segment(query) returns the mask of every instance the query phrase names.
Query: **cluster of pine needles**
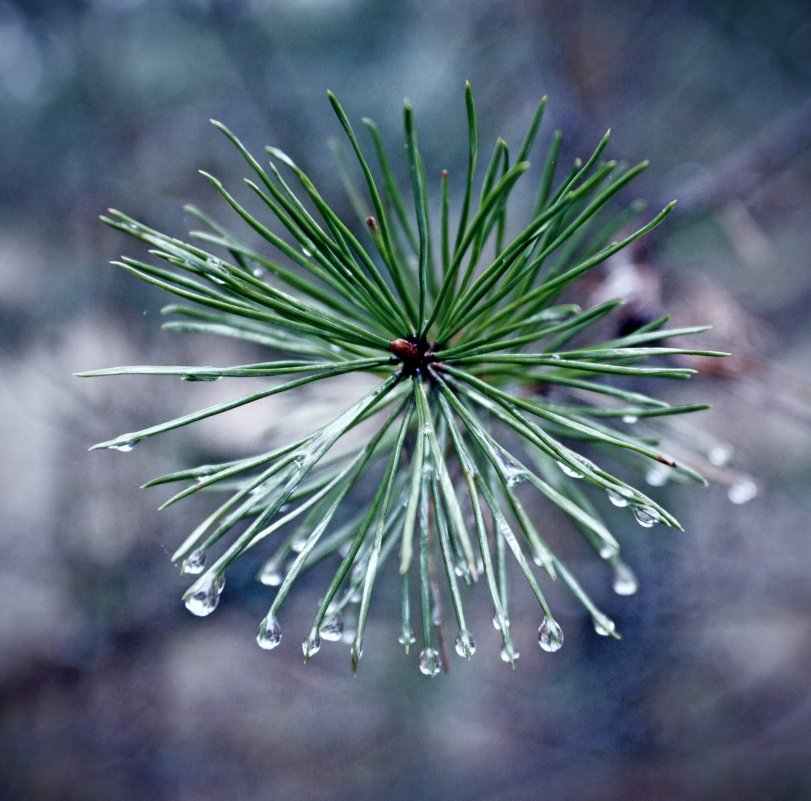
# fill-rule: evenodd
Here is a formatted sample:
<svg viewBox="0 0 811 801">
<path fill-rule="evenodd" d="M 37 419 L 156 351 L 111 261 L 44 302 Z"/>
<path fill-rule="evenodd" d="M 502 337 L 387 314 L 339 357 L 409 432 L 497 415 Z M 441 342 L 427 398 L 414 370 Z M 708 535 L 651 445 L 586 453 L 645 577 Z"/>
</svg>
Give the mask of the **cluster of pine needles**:
<svg viewBox="0 0 811 801">
<path fill-rule="evenodd" d="M 668 328 L 665 316 L 615 338 L 592 343 L 589 333 L 624 301 L 616 298 L 585 309 L 571 302 L 571 284 L 665 220 L 673 203 L 632 234 L 625 231 L 638 206 L 619 207 L 616 195 L 646 167 L 601 160 L 608 133 L 585 162 L 578 160 L 559 178 L 560 133 L 551 138 L 532 203 L 523 203 L 519 233 L 508 217 L 508 201 L 525 172 L 546 105 L 542 100 L 514 157 L 500 138 L 480 178 L 477 117 L 470 85 L 465 92 L 470 147 L 458 221 L 450 224 L 448 172 L 441 171 L 439 213 L 432 214 L 411 104 L 403 106 L 410 193 L 402 193 L 376 125 L 364 118 L 375 159 L 368 161 L 349 118 L 331 92 L 329 98 L 365 180 L 367 194 L 350 193 L 362 223 L 344 223 L 290 156 L 272 146 L 263 165 L 226 126 L 214 122 L 255 174 L 246 181 L 265 213 L 253 214 L 216 177 L 203 173 L 230 208 L 274 251 L 271 255 L 246 245 L 197 208 L 187 208 L 206 228 L 179 240 L 112 210 L 105 223 L 146 243 L 159 265 L 125 257 L 116 265 L 182 300 L 164 310 L 174 316 L 168 329 L 238 338 L 267 347 L 269 361 L 233 366 L 135 366 L 92 371 L 81 375 L 161 374 L 192 381 L 289 377 L 255 392 L 94 446 L 125 451 L 146 439 L 253 402 L 345 374 L 363 372 L 378 379 L 374 388 L 316 431 L 248 458 L 191 468 L 156 478 L 146 486 L 177 483 L 183 487 L 165 506 L 201 491 L 223 489 L 228 497 L 191 533 L 172 557 L 195 579 L 183 598 L 192 614 L 207 615 L 216 609 L 228 568 L 251 548 L 269 549 L 258 579 L 277 590 L 256 639 L 267 650 L 280 644 L 282 605 L 302 571 L 329 556 L 339 563 L 302 646 L 308 660 L 326 639 L 350 642 L 353 670 L 357 668 L 376 580 L 386 560 L 399 560 L 402 608 L 399 638 L 407 653 L 420 634 L 420 670 L 436 676 L 446 660 L 439 643 L 449 606 L 456 626 L 455 650 L 467 659 L 476 651 L 463 606 L 464 585 L 486 584 L 506 662 L 515 663 L 509 616 L 508 561 L 514 558 L 540 608 L 539 645 L 548 652 L 559 650 L 564 636 L 542 591 L 542 581 L 560 580 L 582 604 L 600 635 L 618 636 L 613 621 L 595 605 L 523 505 L 530 487 L 561 510 L 613 571 L 615 591 L 631 595 L 637 584 L 598 508 L 604 502 L 626 508 L 641 526 L 681 526 L 665 508 L 605 467 L 604 458 L 643 470 L 653 462 L 670 473 L 703 483 L 703 476 L 662 450 L 652 419 L 707 408 L 703 403 L 677 407 L 635 389 L 653 379 L 686 379 L 694 372 L 671 359 L 686 354 L 723 355 L 662 344 L 703 328 Z M 365 421 L 371 433 L 337 454 L 336 442 Z M 367 506 L 352 501 L 358 486 L 377 488 Z"/>
</svg>

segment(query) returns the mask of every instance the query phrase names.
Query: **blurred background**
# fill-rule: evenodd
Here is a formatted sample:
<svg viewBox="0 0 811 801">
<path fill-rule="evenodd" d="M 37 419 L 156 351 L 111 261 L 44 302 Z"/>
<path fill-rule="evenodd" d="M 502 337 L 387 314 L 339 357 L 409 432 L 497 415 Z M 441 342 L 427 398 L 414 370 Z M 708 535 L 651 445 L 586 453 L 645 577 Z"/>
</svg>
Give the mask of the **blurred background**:
<svg viewBox="0 0 811 801">
<path fill-rule="evenodd" d="M 811 528 L 811 269 L 811 16 L 802 0 L 637 1 L 357 0 L 91 0 L 0 2 L 0 687 L 0 800 L 145 799 L 459 799 L 487 801 L 534 799 L 806 799 L 811 797 Z M 413 102 L 429 172 L 462 176 L 466 155 L 463 80 L 475 87 L 483 149 L 501 135 L 517 146 L 540 96 L 551 98 L 540 140 L 562 128 L 567 159 L 588 154 L 608 126 L 614 130 L 609 155 L 653 164 L 634 185 L 652 214 L 675 196 L 681 205 L 625 272 L 608 274 L 644 308 L 673 308 L 676 323 L 717 322 L 716 341 L 737 356 L 668 397 L 712 400 L 715 409 L 690 422 L 735 447 L 730 466 L 718 466 L 710 489 L 663 487 L 657 496 L 678 514 L 687 534 L 641 529 L 619 511 L 611 523 L 641 583 L 636 597 L 616 597 L 603 564 L 572 547 L 571 565 L 624 634 L 619 643 L 594 636 L 586 617 L 564 593 L 552 594 L 567 643 L 554 657 L 538 650 L 534 601 L 516 581 L 513 636 L 522 655 L 514 672 L 501 661 L 484 593 L 471 605 L 478 652 L 470 663 L 454 658 L 450 675 L 427 680 L 398 646 L 398 591 L 393 575 L 379 582 L 358 678 L 350 675 L 348 647 L 328 644 L 304 667 L 299 647 L 329 573 L 318 568 L 301 581 L 286 607 L 284 646 L 270 654 L 255 647 L 254 632 L 270 601 L 269 590 L 252 580 L 256 562 L 234 571 L 216 615 L 195 620 L 179 602 L 187 583 L 167 559 L 205 509 L 195 501 L 156 513 L 166 494 L 136 488 L 152 476 L 194 463 L 246 454 L 291 412 L 279 402 L 142 444 L 131 453 L 87 452 L 89 444 L 231 397 L 242 388 L 136 377 L 79 382 L 70 372 L 117 364 L 245 362 L 245 346 L 160 331 L 160 308 L 168 298 L 106 263 L 134 246 L 97 220 L 110 205 L 178 235 L 192 224 L 181 208 L 186 200 L 228 218 L 198 167 L 237 183 L 247 168 L 207 120 L 222 119 L 257 153 L 266 143 L 281 146 L 320 181 L 322 191 L 349 215 L 327 142 L 341 132 L 324 94 L 333 88 L 354 120 L 371 115 L 397 153 L 404 95 Z"/>
</svg>

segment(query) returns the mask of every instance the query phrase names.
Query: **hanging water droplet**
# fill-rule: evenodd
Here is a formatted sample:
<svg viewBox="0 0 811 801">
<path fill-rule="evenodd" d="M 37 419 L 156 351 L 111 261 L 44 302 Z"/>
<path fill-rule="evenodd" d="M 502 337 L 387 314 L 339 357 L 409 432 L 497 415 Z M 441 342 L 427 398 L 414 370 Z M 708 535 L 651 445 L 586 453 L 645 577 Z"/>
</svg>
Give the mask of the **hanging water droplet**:
<svg viewBox="0 0 811 801">
<path fill-rule="evenodd" d="M 442 626 L 442 620 L 441 611 L 438 606 L 434 606 L 432 610 L 432 624 L 435 626 Z"/>
<path fill-rule="evenodd" d="M 312 252 L 308 249 L 302 246 L 301 250 L 302 254 L 307 258 L 309 258 L 312 256 Z"/>
<path fill-rule="evenodd" d="M 307 543 L 307 537 L 300 537 L 293 541 L 291 545 L 291 550 L 297 553 L 301 553 L 304 549 Z"/>
<path fill-rule="evenodd" d="M 206 616 L 212 613 L 218 605 L 225 581 L 223 574 L 214 574 L 198 580 L 190 589 L 189 593 L 184 602 L 188 611 L 197 616 Z"/>
<path fill-rule="evenodd" d="M 344 624 L 342 613 L 337 612 L 326 621 L 322 625 L 319 632 L 321 638 L 327 641 L 336 642 L 341 640 L 343 632 Z"/>
<path fill-rule="evenodd" d="M 404 646 L 407 651 L 410 646 L 416 642 L 416 638 L 412 628 L 409 626 L 402 629 L 398 639 L 399 643 Z"/>
<path fill-rule="evenodd" d="M 628 596 L 635 594 L 638 588 L 638 583 L 636 577 L 630 567 L 623 562 L 619 562 L 615 565 L 612 583 L 612 588 L 617 595 Z"/>
<path fill-rule="evenodd" d="M 508 663 L 513 663 L 519 659 L 520 654 L 510 642 L 502 648 L 500 654 L 501 660 Z"/>
<path fill-rule="evenodd" d="M 255 278 L 260 279 L 265 273 L 265 269 L 261 266 L 256 265 L 252 270 L 252 273 Z"/>
<path fill-rule="evenodd" d="M 273 561 L 264 566 L 259 576 L 259 580 L 263 585 L 273 587 L 278 586 L 281 584 L 283 577 L 277 566 Z"/>
<path fill-rule="evenodd" d="M 497 631 L 502 631 L 502 623 L 498 615 L 495 615 L 492 620 L 494 629 Z M 509 619 L 505 617 L 503 620 L 504 627 L 508 629 L 510 628 L 510 623 Z"/>
<path fill-rule="evenodd" d="M 190 575 L 196 575 L 202 572 L 204 568 L 206 559 L 206 551 L 202 548 L 198 548 L 187 556 L 182 563 L 181 570 L 181 574 Z"/>
<path fill-rule="evenodd" d="M 617 546 L 611 543 L 602 543 L 597 554 L 605 560 L 611 559 L 617 556 L 619 552 L 619 550 Z"/>
<path fill-rule="evenodd" d="M 564 639 L 562 631 L 560 626 L 554 619 L 545 617 L 538 629 L 538 641 L 541 648 L 550 653 L 558 651 L 561 647 Z"/>
<path fill-rule="evenodd" d="M 583 475 L 580 471 L 563 462 L 557 461 L 558 466 L 563 473 L 568 476 L 575 479 L 582 479 Z M 587 469 L 591 467 L 590 463 L 583 457 L 575 453 L 570 454 L 571 459 L 578 463 Z"/>
<path fill-rule="evenodd" d="M 623 423 L 630 425 L 632 425 L 638 422 L 639 418 L 637 415 L 631 414 L 627 414 L 622 417 Z"/>
<path fill-rule="evenodd" d="M 660 487 L 665 485 L 668 480 L 668 473 L 666 469 L 662 467 L 652 467 L 645 473 L 645 479 L 648 484 L 655 487 Z"/>
<path fill-rule="evenodd" d="M 436 676 L 440 671 L 441 667 L 441 663 L 438 651 L 431 648 L 427 648 L 421 651 L 419 658 L 419 668 L 422 673 L 430 677 Z"/>
<path fill-rule="evenodd" d="M 321 641 L 318 633 L 311 632 L 307 639 L 302 644 L 302 650 L 305 660 L 307 660 L 317 653 L 320 649 Z"/>
<path fill-rule="evenodd" d="M 737 481 L 728 489 L 728 499 L 733 503 L 737 505 L 745 504 L 757 496 L 757 486 L 754 480 L 750 478 L 746 478 Z"/>
<path fill-rule="evenodd" d="M 645 528 L 649 528 L 662 521 L 659 515 L 652 507 L 634 507 L 633 513 L 638 523 Z"/>
<path fill-rule="evenodd" d="M 504 451 L 494 449 L 494 455 L 498 463 L 498 468 L 502 475 L 508 487 L 511 488 L 515 486 L 526 479 L 527 473 L 526 469 L 510 454 Z"/>
<path fill-rule="evenodd" d="M 593 625 L 596 633 L 601 636 L 608 636 L 614 632 L 616 627 L 614 621 L 604 616 L 602 617 L 593 619 Z"/>
<path fill-rule="evenodd" d="M 628 498 L 616 491 L 612 490 L 607 490 L 606 493 L 608 498 L 613 505 L 619 508 L 623 508 L 627 506 L 629 502 Z"/>
<path fill-rule="evenodd" d="M 278 620 L 274 615 L 268 614 L 268 616 L 261 622 L 257 636 L 257 642 L 260 647 L 267 650 L 271 650 L 275 648 L 280 644 L 282 637 L 282 632 Z"/>
<path fill-rule="evenodd" d="M 718 445 L 711 448 L 708 453 L 707 457 L 711 464 L 718 466 L 723 466 L 729 463 L 733 453 L 729 447 L 722 445 Z"/>
<path fill-rule="evenodd" d="M 457 636 L 455 640 L 455 649 L 458 655 L 465 658 L 470 659 L 476 650 L 476 645 L 469 631 L 463 629 Z"/>
<path fill-rule="evenodd" d="M 109 450 L 110 449 L 121 452 L 131 452 L 139 440 L 132 439 L 124 441 L 117 441 L 107 446 Z"/>
</svg>

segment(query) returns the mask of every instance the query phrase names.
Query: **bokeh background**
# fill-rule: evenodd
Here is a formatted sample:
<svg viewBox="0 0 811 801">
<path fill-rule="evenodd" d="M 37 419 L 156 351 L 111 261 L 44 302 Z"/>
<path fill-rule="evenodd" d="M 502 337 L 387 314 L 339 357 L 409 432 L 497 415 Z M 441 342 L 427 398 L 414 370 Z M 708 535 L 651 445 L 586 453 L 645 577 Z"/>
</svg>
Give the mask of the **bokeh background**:
<svg viewBox="0 0 811 801">
<path fill-rule="evenodd" d="M 462 799 L 474 801 L 537 799 L 806 799 L 811 797 L 811 492 L 811 269 L 811 105 L 811 16 L 802 0 L 634 1 L 372 0 L 0 0 L 0 800 L 31 801 L 146 799 Z M 641 530 L 621 514 L 611 519 L 641 583 L 635 598 L 613 596 L 605 569 L 574 548 L 572 565 L 625 635 L 618 643 L 594 636 L 583 614 L 562 592 L 553 596 L 568 642 L 554 657 L 537 649 L 534 601 L 515 584 L 514 634 L 522 655 L 514 672 L 501 662 L 484 597 L 472 605 L 478 652 L 469 664 L 455 658 L 450 675 L 428 681 L 399 647 L 396 581 L 379 581 L 359 676 L 352 679 L 347 648 L 328 644 L 304 667 L 298 647 L 328 573 L 314 570 L 288 602 L 283 647 L 269 654 L 255 647 L 254 632 L 269 603 L 268 590 L 252 580 L 253 564 L 233 573 L 216 615 L 194 620 L 178 600 L 186 584 L 167 557 L 203 513 L 194 502 L 157 514 L 161 491 L 139 492 L 142 481 L 195 460 L 247 454 L 292 412 L 281 403 L 143 444 L 130 453 L 86 452 L 89 444 L 196 408 L 241 389 L 140 377 L 79 382 L 70 372 L 122 363 L 224 363 L 246 361 L 242 346 L 161 332 L 160 294 L 106 264 L 132 246 L 96 219 L 110 205 L 178 233 L 190 225 L 182 202 L 224 211 L 196 168 L 238 181 L 245 169 L 207 118 L 223 119 L 256 151 L 269 142 L 286 148 L 349 214 L 326 142 L 340 132 L 324 94 L 333 88 L 354 120 L 371 115 L 391 144 L 399 141 L 402 97 L 414 104 L 429 170 L 462 174 L 465 155 L 463 80 L 476 90 L 483 146 L 500 134 L 517 143 L 541 94 L 551 97 L 541 139 L 562 128 L 567 158 L 586 154 L 609 125 L 614 132 L 610 155 L 653 162 L 634 189 L 655 210 L 675 196 L 682 204 L 641 258 L 679 321 L 716 320 L 719 339 L 739 354 L 724 375 L 704 375 L 670 396 L 714 401 L 696 424 L 736 448 L 733 463 L 708 490 L 665 486 L 660 495 L 680 516 L 687 534 Z M 755 477 L 759 494 L 745 505 L 730 503 L 727 490 L 746 473 Z"/>
</svg>

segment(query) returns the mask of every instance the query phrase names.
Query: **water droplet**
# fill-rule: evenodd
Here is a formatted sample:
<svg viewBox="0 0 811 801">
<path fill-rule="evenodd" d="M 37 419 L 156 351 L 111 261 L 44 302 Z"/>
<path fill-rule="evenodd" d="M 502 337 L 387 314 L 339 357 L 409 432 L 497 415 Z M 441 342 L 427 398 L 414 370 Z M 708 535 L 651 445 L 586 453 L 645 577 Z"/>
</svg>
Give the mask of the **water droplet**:
<svg viewBox="0 0 811 801">
<path fill-rule="evenodd" d="M 260 647 L 267 650 L 271 650 L 275 648 L 280 644 L 282 637 L 282 632 L 278 621 L 275 616 L 269 614 L 260 625 L 257 637 L 257 642 Z"/>
<path fill-rule="evenodd" d="M 660 487 L 665 485 L 668 480 L 668 473 L 666 469 L 661 467 L 652 467 L 645 473 L 645 479 L 648 484 L 655 487 Z"/>
<path fill-rule="evenodd" d="M 602 617 L 593 619 L 593 625 L 596 633 L 601 636 L 608 636 L 614 632 L 616 627 L 614 621 L 604 616 Z"/>
<path fill-rule="evenodd" d="M 265 273 L 265 269 L 260 266 L 255 266 L 252 270 L 252 275 L 257 279 L 261 278 Z"/>
<path fill-rule="evenodd" d="M 109 450 L 110 449 L 121 452 L 128 452 L 132 451 L 136 444 L 138 440 L 132 439 L 124 441 L 117 441 L 107 446 Z"/>
<path fill-rule="evenodd" d="M 312 256 L 312 252 L 306 248 L 302 247 L 301 250 L 302 254 L 307 258 L 309 258 Z"/>
<path fill-rule="evenodd" d="M 559 650 L 563 643 L 564 637 L 560 626 L 554 619 L 545 617 L 538 629 L 538 641 L 540 646 L 543 650 L 551 653 Z"/>
<path fill-rule="evenodd" d="M 632 425 L 638 422 L 639 418 L 637 415 L 627 414 L 622 417 L 622 421 L 628 425 Z"/>
<path fill-rule="evenodd" d="M 628 596 L 635 594 L 638 588 L 638 583 L 636 577 L 630 567 L 623 562 L 619 562 L 615 565 L 612 583 L 613 590 L 617 595 Z"/>
<path fill-rule="evenodd" d="M 733 503 L 737 505 L 745 504 L 755 498 L 758 490 L 755 481 L 750 478 L 746 478 L 737 481 L 728 489 L 728 499 Z"/>
<path fill-rule="evenodd" d="M 218 381 L 223 377 L 220 375 L 215 375 L 202 373 L 200 374 L 185 374 L 180 377 L 182 381 L 195 382 L 214 382 Z"/>
<path fill-rule="evenodd" d="M 560 360 L 561 358 L 560 354 L 554 353 L 551 353 L 547 354 L 548 358 L 555 360 Z"/>
<path fill-rule="evenodd" d="M 264 566 L 259 576 L 259 580 L 263 585 L 275 587 L 280 585 L 283 578 L 281 573 L 275 563 L 271 562 Z"/>
<path fill-rule="evenodd" d="M 722 445 L 718 445 L 711 448 L 707 456 L 710 463 L 716 466 L 723 466 L 729 463 L 733 453 L 729 447 Z"/>
<path fill-rule="evenodd" d="M 606 560 L 611 559 L 617 556 L 619 552 L 617 546 L 611 543 L 603 543 L 599 549 L 598 554 L 602 559 Z"/>
<path fill-rule="evenodd" d="M 316 654 L 320 650 L 321 640 L 319 634 L 316 632 L 312 632 L 302 644 L 302 650 L 305 660 L 307 660 Z"/>
<path fill-rule="evenodd" d="M 320 631 L 320 637 L 327 641 L 336 642 L 342 639 L 344 624 L 342 613 L 338 612 L 321 625 Z"/>
<path fill-rule="evenodd" d="M 304 549 L 307 543 L 307 537 L 301 537 L 293 541 L 291 545 L 291 550 L 297 553 L 301 553 Z"/>
<path fill-rule="evenodd" d="M 618 508 L 622 508 L 627 506 L 629 502 L 627 497 L 620 493 L 612 490 L 607 490 L 606 493 L 611 503 Z"/>
<path fill-rule="evenodd" d="M 416 638 L 411 627 L 404 627 L 401 632 L 398 638 L 399 643 L 407 649 L 416 642 Z"/>
<path fill-rule="evenodd" d="M 494 629 L 497 631 L 502 631 L 501 621 L 498 615 L 495 615 L 492 620 Z M 509 619 L 505 617 L 504 620 L 504 625 L 508 630 L 510 627 L 510 623 Z"/>
<path fill-rule="evenodd" d="M 184 603 L 189 612 L 197 616 L 206 616 L 212 613 L 217 607 L 225 583 L 224 574 L 214 574 L 200 579 L 190 588 L 189 594 Z"/>
<path fill-rule="evenodd" d="M 520 654 L 511 643 L 506 645 L 501 649 L 500 656 L 501 660 L 508 663 L 513 663 L 519 659 Z"/>
<path fill-rule="evenodd" d="M 438 651 L 432 648 L 428 648 L 421 651 L 419 658 L 419 668 L 422 673 L 430 677 L 436 676 L 440 671 L 441 667 L 441 663 Z"/>
<path fill-rule="evenodd" d="M 204 569 L 206 558 L 206 553 L 203 548 L 199 548 L 186 556 L 182 563 L 181 570 L 181 574 L 188 575 L 196 575 L 201 573 Z"/>
<path fill-rule="evenodd" d="M 580 471 L 573 468 L 568 464 L 558 461 L 557 463 L 561 471 L 568 476 L 575 479 L 582 479 L 583 475 Z M 580 464 L 587 469 L 591 467 L 591 464 L 583 457 L 575 453 L 571 453 L 570 456 L 574 461 Z"/>
<path fill-rule="evenodd" d="M 526 469 L 510 454 L 504 451 L 494 450 L 494 455 L 498 463 L 498 467 L 508 487 L 511 488 L 515 486 L 526 479 L 527 473 Z"/>
<path fill-rule="evenodd" d="M 638 523 L 645 528 L 649 528 L 662 521 L 659 515 L 652 507 L 634 507 L 633 513 Z"/>
<path fill-rule="evenodd" d="M 476 650 L 476 646 L 469 631 L 463 630 L 457 636 L 455 640 L 455 649 L 458 655 L 465 658 L 470 659 Z"/>
<path fill-rule="evenodd" d="M 434 606 L 432 610 L 432 624 L 435 626 L 442 626 L 442 618 L 440 609 L 438 606 Z"/>
<path fill-rule="evenodd" d="M 210 275 L 209 277 L 211 281 L 215 283 L 220 285 L 224 285 L 226 282 L 222 279 L 216 276 Z"/>
</svg>

